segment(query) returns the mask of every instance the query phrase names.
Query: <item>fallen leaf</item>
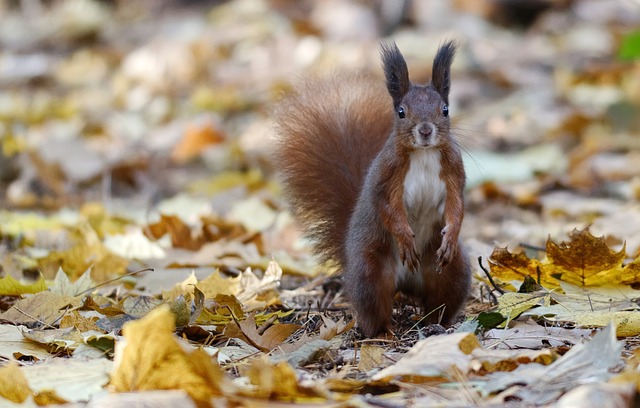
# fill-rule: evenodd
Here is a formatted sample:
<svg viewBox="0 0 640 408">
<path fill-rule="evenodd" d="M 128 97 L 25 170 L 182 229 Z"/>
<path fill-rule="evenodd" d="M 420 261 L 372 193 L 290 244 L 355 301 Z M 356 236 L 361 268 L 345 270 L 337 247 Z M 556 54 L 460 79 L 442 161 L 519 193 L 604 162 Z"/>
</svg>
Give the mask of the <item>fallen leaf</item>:
<svg viewBox="0 0 640 408">
<path fill-rule="evenodd" d="M 29 385 L 21 370 L 15 362 L 12 362 L 5 366 L 0 368 L 0 395 L 6 399 L 16 403 L 23 403 L 28 397 L 32 395 Z"/>
<path fill-rule="evenodd" d="M 597 238 L 591 235 L 588 230 L 574 230 L 570 235 L 570 242 L 557 244 L 549 239 L 546 250 L 549 262 L 544 266 L 550 276 L 557 276 L 559 280 L 583 286 L 595 286 L 617 282 L 622 271 L 622 262 L 625 258 L 625 249 L 615 252 L 609 249 L 604 238 Z"/>
<path fill-rule="evenodd" d="M 552 364 L 545 366 L 534 364 L 523 365 L 510 372 L 498 372 L 487 375 L 488 382 L 477 387 L 483 394 L 487 395 L 507 388 L 515 384 L 527 385 L 515 390 L 515 394 L 523 403 L 538 404 L 545 404 L 554 400 L 564 392 L 573 388 L 579 384 L 603 382 L 614 376 L 611 370 L 621 362 L 622 343 L 616 340 L 614 325 L 608 325 L 605 329 L 595 335 L 591 341 L 575 346 Z M 588 371 L 585 367 L 589 367 Z"/>
<path fill-rule="evenodd" d="M 487 373 L 500 371 L 503 372 L 513 371 L 519 366 L 525 364 L 537 363 L 543 365 L 548 365 L 557 359 L 557 355 L 553 351 L 548 349 L 538 350 L 493 350 L 482 348 L 473 349 L 472 355 L 472 359 L 470 367 L 478 374 L 483 375 Z"/>
<path fill-rule="evenodd" d="M 148 225 L 145 230 L 150 236 L 151 238 L 158 239 L 168 233 L 171 238 L 173 248 L 183 248 L 188 250 L 195 251 L 199 249 L 207 242 L 207 238 L 201 233 L 194 231 L 177 216 L 169 215 L 161 215 L 161 219 L 156 223 Z"/>
<path fill-rule="evenodd" d="M 0 326 L 0 356 L 4 359 L 16 361 L 19 359 L 24 357 L 31 358 L 38 360 L 44 360 L 51 357 L 51 354 L 47 351 L 45 347 L 35 343 L 26 340 L 22 334 L 22 330 L 27 329 L 23 326 L 17 326 L 4 324 Z"/>
<path fill-rule="evenodd" d="M 211 145 L 221 143 L 225 138 L 221 131 L 214 127 L 212 123 L 207 123 L 199 126 L 194 125 L 188 126 L 184 133 L 182 140 L 174 147 L 171 156 L 176 163 L 184 163 L 197 156 L 207 147 Z"/>
<path fill-rule="evenodd" d="M 315 339 L 299 344 L 302 341 L 298 341 L 295 343 L 289 343 L 278 348 L 277 350 L 283 353 L 278 355 L 274 350 L 271 356 L 270 361 L 274 362 L 285 361 L 293 367 L 301 367 L 314 362 L 319 357 L 323 356 L 330 349 L 331 345 L 329 341 L 321 339 Z M 290 348 L 284 346 L 290 346 L 288 345 L 295 346 Z"/>
<path fill-rule="evenodd" d="M 384 360 L 384 355 L 385 349 L 379 346 L 365 343 L 360 346 L 360 359 L 358 363 L 358 368 L 360 371 L 367 372 L 373 369 L 378 368 L 381 366 Z"/>
<path fill-rule="evenodd" d="M 105 394 L 104 386 L 109 380 L 108 374 L 114 363 L 106 358 L 99 358 L 87 360 L 75 359 L 53 359 L 44 363 L 28 366 L 22 368 L 25 377 L 34 393 L 49 393 L 47 397 L 58 397 L 70 402 L 78 402 L 92 400 L 94 396 Z M 50 393 L 55 390 L 55 396 Z"/>
<path fill-rule="evenodd" d="M 265 358 L 258 358 L 253 361 L 246 374 L 250 381 L 255 386 L 254 390 L 244 392 L 250 396 L 265 399 L 284 400 L 290 402 L 295 402 L 301 399 L 307 400 L 318 395 L 310 388 L 299 386 L 295 370 L 288 363 L 283 361 L 272 364 Z"/>
<path fill-rule="evenodd" d="M 544 292 L 530 293 L 516 293 L 508 292 L 498 298 L 498 308 L 495 310 L 510 321 L 516 318 L 525 311 L 537 306 L 548 306 L 550 303 L 550 295 Z"/>
<path fill-rule="evenodd" d="M 73 283 L 69 280 L 68 276 L 60 267 L 50 288 L 50 291 L 61 296 L 76 297 L 84 294 L 96 285 L 91 278 L 91 267 L 87 270 Z"/>
<path fill-rule="evenodd" d="M 43 291 L 47 289 L 47 286 L 44 277 L 40 276 L 40 277 L 36 282 L 29 284 L 23 284 L 14 278 L 10 275 L 6 275 L 6 276 L 0 279 L 0 295 L 13 296 L 17 296 L 25 294 L 31 294 Z"/>
<path fill-rule="evenodd" d="M 10 309 L 0 315 L 0 318 L 18 324 L 35 324 L 33 323 L 48 325 L 56 324 L 67 312 L 74 310 L 82 306 L 83 302 L 81 297 L 62 296 L 58 294 L 47 291 L 40 292 L 20 300 L 13 305 Z"/>
<path fill-rule="evenodd" d="M 474 349 L 482 346 L 472 333 L 454 333 L 446 335 L 433 336 L 418 342 L 396 363 L 375 374 L 371 379 L 376 380 L 401 376 L 406 377 L 429 377 L 446 378 L 454 376 L 454 369 L 467 373 L 472 358 L 471 354 Z"/>
<path fill-rule="evenodd" d="M 111 376 L 110 387 L 117 392 L 129 392 L 142 390 L 183 389 L 196 401 L 207 404 L 211 397 L 221 395 L 232 390 L 232 386 L 225 377 L 223 372 L 203 350 L 186 351 L 178 342 L 173 333 L 175 329 L 174 317 L 167 306 L 162 305 L 140 320 L 127 323 L 122 330 L 126 343 L 118 342 L 116 346 L 115 367 Z"/>
<path fill-rule="evenodd" d="M 224 335 L 229 338 L 240 338 L 261 350 L 267 352 L 282 344 L 287 338 L 302 326 L 294 324 L 274 324 L 269 327 L 261 335 L 256 326 L 254 315 L 252 314 L 239 323 L 233 322 L 229 324 L 225 327 Z"/>
<path fill-rule="evenodd" d="M 528 258 L 524 253 L 515 254 L 510 252 L 505 248 L 495 249 L 489 260 L 493 277 L 503 282 L 509 282 L 515 280 L 523 281 L 525 276 L 529 276 L 548 289 L 558 288 L 560 281 L 582 286 L 597 286 L 617 284 L 629 284 L 638 283 L 637 279 L 640 262 L 633 262 L 624 267 L 622 263 L 625 258 L 625 248 L 617 252 L 613 251 L 608 247 L 604 238 L 597 238 L 590 234 L 588 230 L 574 230 L 570 235 L 570 242 L 558 244 L 549 239 L 546 247 L 547 259 L 543 261 Z"/>
</svg>

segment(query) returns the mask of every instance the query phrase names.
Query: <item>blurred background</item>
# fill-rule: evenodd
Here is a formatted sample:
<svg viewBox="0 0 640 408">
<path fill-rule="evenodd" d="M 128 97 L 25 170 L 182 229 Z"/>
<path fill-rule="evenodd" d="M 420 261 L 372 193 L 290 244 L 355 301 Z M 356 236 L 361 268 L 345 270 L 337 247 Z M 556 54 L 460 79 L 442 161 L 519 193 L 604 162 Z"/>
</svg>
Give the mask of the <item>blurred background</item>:
<svg viewBox="0 0 640 408">
<path fill-rule="evenodd" d="M 379 41 L 392 37 L 406 56 L 413 81 L 428 81 L 434 52 L 445 39 L 457 39 L 462 46 L 453 67 L 451 106 L 454 132 L 464 149 L 468 177 L 467 212 L 463 234 L 473 256 L 489 254 L 494 246 L 525 244 L 542 247 L 547 237 L 562 239 L 574 228 L 590 226 L 595 235 L 607 234 L 609 244 L 620 247 L 626 239 L 628 256 L 639 255 L 640 241 L 640 0 L 241 0 L 230 1 L 180 0 L 0 0 L 0 233 L 17 211 L 56 212 L 80 208 L 87 202 L 98 201 L 111 213 L 146 220 L 163 200 L 180 197 L 194 215 L 196 204 L 223 218 L 237 216 L 251 229 L 265 232 L 265 253 L 295 248 L 283 204 L 268 155 L 271 138 L 269 112 L 278 99 L 286 95 L 297 77 L 343 70 L 380 73 Z M 238 216 L 236 202 L 259 202 L 244 209 L 252 216 Z"/>
</svg>

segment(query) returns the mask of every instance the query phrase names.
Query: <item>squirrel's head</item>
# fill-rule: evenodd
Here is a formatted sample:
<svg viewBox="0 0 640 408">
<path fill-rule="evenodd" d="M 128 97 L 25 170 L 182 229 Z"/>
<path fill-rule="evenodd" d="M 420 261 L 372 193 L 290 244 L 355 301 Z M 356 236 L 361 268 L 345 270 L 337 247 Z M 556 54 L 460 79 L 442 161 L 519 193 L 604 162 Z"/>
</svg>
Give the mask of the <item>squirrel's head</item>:
<svg viewBox="0 0 640 408">
<path fill-rule="evenodd" d="M 426 85 L 414 85 L 410 81 L 406 62 L 395 43 L 381 44 L 381 54 L 388 91 L 392 98 L 396 117 L 394 128 L 400 142 L 410 148 L 425 148 L 438 145 L 444 138 L 448 138 L 450 124 L 448 102 L 451 66 L 456 49 L 455 42 L 449 41 L 440 46 L 434 59 L 431 82 Z"/>
</svg>

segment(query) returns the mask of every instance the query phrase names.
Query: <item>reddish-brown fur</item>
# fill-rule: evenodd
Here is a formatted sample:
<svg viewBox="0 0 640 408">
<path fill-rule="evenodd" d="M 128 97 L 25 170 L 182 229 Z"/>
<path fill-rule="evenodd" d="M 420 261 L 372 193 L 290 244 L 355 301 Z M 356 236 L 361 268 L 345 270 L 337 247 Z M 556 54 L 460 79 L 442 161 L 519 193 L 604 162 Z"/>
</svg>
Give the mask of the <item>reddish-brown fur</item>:
<svg viewBox="0 0 640 408">
<path fill-rule="evenodd" d="M 434 311 L 427 320 L 433 322 L 452 323 L 465 301 L 470 285 L 470 266 L 458 237 L 464 213 L 463 194 L 465 175 L 459 148 L 449 134 L 449 120 L 444 111 L 448 98 L 451 63 L 455 49 L 453 43 L 445 43 L 435 60 L 432 83 L 426 86 L 410 85 L 404 59 L 395 45 L 382 47 L 387 88 L 374 78 L 356 75 L 335 76 L 322 80 L 308 80 L 299 86 L 296 93 L 281 104 L 275 114 L 276 128 L 280 136 L 275 151 L 275 164 L 280 171 L 292 211 L 314 243 L 316 252 L 325 260 L 335 261 L 343 270 L 344 290 L 358 317 L 358 323 L 367 336 L 372 336 L 389 330 L 395 293 L 399 290 L 414 298 L 425 307 L 427 313 Z M 423 167 L 425 186 L 433 186 L 425 197 L 422 185 Z M 439 158 L 439 167 L 428 161 L 432 158 Z M 429 169 L 437 169 L 439 174 L 428 173 Z M 417 166 L 410 177 L 411 165 Z"/>
</svg>

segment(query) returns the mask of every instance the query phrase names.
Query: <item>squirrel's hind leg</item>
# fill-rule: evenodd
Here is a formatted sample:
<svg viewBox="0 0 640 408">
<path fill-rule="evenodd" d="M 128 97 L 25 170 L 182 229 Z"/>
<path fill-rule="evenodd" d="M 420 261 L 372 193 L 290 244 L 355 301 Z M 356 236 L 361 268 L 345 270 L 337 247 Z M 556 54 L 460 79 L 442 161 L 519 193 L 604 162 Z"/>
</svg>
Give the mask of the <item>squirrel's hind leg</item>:
<svg viewBox="0 0 640 408">
<path fill-rule="evenodd" d="M 426 321 L 430 323 L 439 323 L 446 326 L 454 323 L 460 312 L 463 309 L 470 291 L 471 279 L 471 274 L 469 261 L 465 251 L 461 243 L 459 241 L 457 250 L 450 264 L 446 266 L 442 272 L 438 273 L 434 265 L 428 266 L 424 265 L 425 281 L 425 294 L 422 301 L 426 314 L 430 314 Z"/>
<path fill-rule="evenodd" d="M 368 258 L 352 262 L 348 265 L 343 278 L 344 289 L 353 309 L 356 313 L 358 326 L 362 329 L 366 336 L 370 337 L 389 332 L 391 325 L 391 318 L 396 287 L 393 266 L 383 261 L 384 257 L 380 257 L 370 254 Z"/>
</svg>

